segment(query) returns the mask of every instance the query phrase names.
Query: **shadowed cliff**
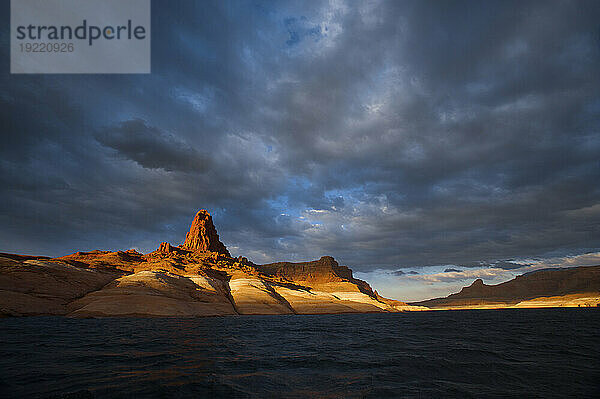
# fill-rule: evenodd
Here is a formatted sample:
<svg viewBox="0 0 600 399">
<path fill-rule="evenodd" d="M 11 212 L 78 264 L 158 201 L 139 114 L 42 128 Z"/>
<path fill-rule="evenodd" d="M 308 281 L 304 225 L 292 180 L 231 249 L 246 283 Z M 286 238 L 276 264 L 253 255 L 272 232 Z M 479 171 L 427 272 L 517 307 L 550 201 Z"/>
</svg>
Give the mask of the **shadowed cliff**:
<svg viewBox="0 0 600 399">
<path fill-rule="evenodd" d="M 543 307 L 545 302 L 549 306 L 596 306 L 600 295 L 600 266 L 590 266 L 561 269 L 548 269 L 527 273 L 511 280 L 497 285 L 485 285 L 481 279 L 476 280 L 469 286 L 464 288 L 459 292 L 446 297 L 417 302 L 412 304 L 432 308 L 504 307 L 510 306 L 525 307 Z"/>
</svg>

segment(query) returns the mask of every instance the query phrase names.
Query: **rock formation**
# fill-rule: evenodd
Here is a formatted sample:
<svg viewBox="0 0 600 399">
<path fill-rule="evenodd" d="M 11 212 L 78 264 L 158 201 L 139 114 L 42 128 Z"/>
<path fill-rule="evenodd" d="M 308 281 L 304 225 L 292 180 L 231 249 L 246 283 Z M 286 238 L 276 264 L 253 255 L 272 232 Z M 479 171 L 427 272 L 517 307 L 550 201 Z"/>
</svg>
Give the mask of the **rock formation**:
<svg viewBox="0 0 600 399">
<path fill-rule="evenodd" d="M 544 302 L 551 306 L 576 306 L 583 303 L 595 306 L 600 300 L 600 266 L 591 266 L 560 269 L 549 269 L 526 273 L 511 280 L 497 285 L 487 285 L 480 279 L 475 280 L 470 286 L 464 288 L 458 293 L 452 294 L 445 298 L 439 298 L 414 303 L 412 304 L 437 309 L 499 308 L 508 307 L 543 307 Z"/>
<path fill-rule="evenodd" d="M 296 281 L 307 281 L 324 283 L 327 282 L 342 281 L 345 279 L 352 279 L 352 271 L 346 267 L 338 265 L 334 258 L 330 256 L 322 256 L 318 261 L 293 263 L 291 262 L 282 262 L 267 264 L 259 266 L 259 270 L 266 274 Z"/>
<path fill-rule="evenodd" d="M 189 231 L 186 235 L 185 241 L 181 246 L 182 249 L 193 251 L 209 251 L 221 253 L 230 256 L 229 252 L 225 246 L 220 240 L 210 214 L 205 210 L 200 210 L 195 216 L 193 220 Z"/>
<path fill-rule="evenodd" d="M 162 242 L 159 247 L 158 251 L 160 252 L 167 253 L 176 252 L 175 247 L 173 247 L 170 243 L 166 242 Z"/>
<path fill-rule="evenodd" d="M 345 290 L 358 291 L 375 298 L 375 294 L 367 282 L 353 278 L 352 270 L 345 266 L 340 266 L 334 258 L 330 256 L 323 256 L 319 260 L 308 262 L 301 262 L 297 263 L 287 262 L 281 262 L 256 266 L 257 269 L 266 275 L 284 279 L 311 286 L 326 287 L 333 290 L 333 287 L 346 287 Z M 351 289 L 348 285 L 352 285 Z"/>
<path fill-rule="evenodd" d="M 64 262 L 57 262 L 48 258 L 31 257 L 0 254 L 0 316 L 65 315 L 69 313 L 68 304 L 90 292 L 102 289 L 107 284 L 124 274 L 119 271 L 106 269 L 102 270 L 91 270 L 87 268 L 74 266 Z"/>
<path fill-rule="evenodd" d="M 164 241 L 154 253 L 142 254 L 134 250 L 80 252 L 57 258 L 4 254 L 0 254 L 0 316 L 63 315 L 74 317 L 134 316 L 139 317 L 187 317 L 250 314 L 303 314 L 417 311 L 433 309 L 457 309 L 503 307 L 586 306 L 597 305 L 600 297 L 600 266 L 544 271 L 526 275 L 496 286 L 489 286 L 478 280 L 458 293 L 445 298 L 410 304 L 381 297 L 367 282 L 354 278 L 350 269 L 337 263 L 334 258 L 327 256 L 311 262 L 282 262 L 258 265 L 241 256 L 233 258 L 221 242 L 208 212 L 203 210 L 196 214 L 183 245 L 176 247 Z"/>
<path fill-rule="evenodd" d="M 134 250 L 77 252 L 60 258 L 32 257 L 18 255 L 0 254 L 0 316 L 55 315 L 66 315 L 74 317 L 132 316 L 159 317 L 185 317 L 248 314 L 295 314 L 377 312 L 399 312 L 425 309 L 383 298 L 375 293 L 366 282 L 353 278 L 351 270 L 327 256 L 316 261 L 296 263 L 283 262 L 257 266 L 244 257 L 233 258 L 220 240 L 209 213 L 203 209 L 196 214 L 184 243 L 179 248 L 163 241 L 155 252 L 143 255 Z"/>
</svg>

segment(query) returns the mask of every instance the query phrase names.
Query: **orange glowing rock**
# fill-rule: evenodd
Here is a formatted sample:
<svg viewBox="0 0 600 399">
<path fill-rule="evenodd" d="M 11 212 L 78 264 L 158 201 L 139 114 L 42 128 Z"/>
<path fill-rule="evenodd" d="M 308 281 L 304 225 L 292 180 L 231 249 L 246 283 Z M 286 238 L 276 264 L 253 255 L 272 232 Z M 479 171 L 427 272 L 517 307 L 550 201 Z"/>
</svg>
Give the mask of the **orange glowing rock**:
<svg viewBox="0 0 600 399">
<path fill-rule="evenodd" d="M 208 251 L 221 253 L 230 256 L 229 252 L 223 243 L 219 240 L 219 236 L 213 223 L 212 218 L 208 211 L 204 210 L 200 210 L 193 220 L 184 242 L 181 246 L 182 249 L 193 251 Z"/>
</svg>

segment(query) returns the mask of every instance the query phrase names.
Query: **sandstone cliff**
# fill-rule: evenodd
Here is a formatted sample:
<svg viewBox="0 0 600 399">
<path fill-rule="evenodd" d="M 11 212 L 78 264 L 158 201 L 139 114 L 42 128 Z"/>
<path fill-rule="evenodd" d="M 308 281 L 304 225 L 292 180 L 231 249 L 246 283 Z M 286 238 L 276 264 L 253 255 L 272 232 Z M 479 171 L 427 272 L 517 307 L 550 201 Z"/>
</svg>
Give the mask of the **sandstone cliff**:
<svg viewBox="0 0 600 399">
<path fill-rule="evenodd" d="M 425 309 L 380 297 L 366 282 L 353 278 L 351 270 L 338 264 L 332 257 L 323 257 L 318 261 L 297 263 L 284 262 L 257 266 L 243 257 L 233 258 L 220 240 L 210 214 L 202 209 L 196 215 L 182 245 L 176 246 L 163 242 L 153 253 L 141 254 L 134 250 L 78 252 L 61 258 L 33 257 L 5 254 L 0 254 L 0 315 L 9 316 L 48 315 L 65 315 L 76 317 L 128 316 L 185 317 L 248 314 L 297 314 L 407 311 Z"/>
</svg>

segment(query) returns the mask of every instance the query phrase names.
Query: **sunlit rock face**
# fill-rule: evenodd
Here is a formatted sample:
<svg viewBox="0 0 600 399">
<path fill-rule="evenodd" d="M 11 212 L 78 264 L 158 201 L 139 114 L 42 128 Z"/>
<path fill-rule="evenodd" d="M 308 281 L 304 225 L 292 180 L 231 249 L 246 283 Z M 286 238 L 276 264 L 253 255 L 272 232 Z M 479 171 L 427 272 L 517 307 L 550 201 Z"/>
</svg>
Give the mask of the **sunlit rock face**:
<svg viewBox="0 0 600 399">
<path fill-rule="evenodd" d="M 276 293 L 271 284 L 258 276 L 249 274 L 234 272 L 229 284 L 232 300 L 237 311 L 241 314 L 291 314 L 295 312 L 291 306 Z"/>
<path fill-rule="evenodd" d="M 131 316 L 183 317 L 229 315 L 237 314 L 227 296 L 227 289 L 223 286 L 223 282 L 205 275 L 198 275 L 182 276 L 166 272 L 152 271 L 142 271 L 115 280 L 102 289 L 91 293 L 69 304 L 70 315 L 76 317 Z"/>
<path fill-rule="evenodd" d="M 343 266 L 339 266 L 333 257 L 329 256 L 324 256 L 316 261 L 295 263 L 289 262 L 281 262 L 257 266 L 263 273 L 270 275 L 297 281 L 306 281 L 322 283 L 342 281 L 352 279 L 352 274 L 351 270 Z"/>
<path fill-rule="evenodd" d="M 209 213 L 202 209 L 195 216 L 183 245 L 176 247 L 164 241 L 154 253 L 142 254 L 134 250 L 78 252 L 58 258 L 0 254 L 0 316 L 63 315 L 74 317 L 193 317 L 226 315 L 351 313 L 419 311 L 432 309 L 454 309 L 516 307 L 597 306 L 600 296 L 600 266 L 535 272 L 496 286 L 489 286 L 479 280 L 450 297 L 410 304 L 381 297 L 367 282 L 354 278 L 352 270 L 338 264 L 331 255 L 307 262 L 279 262 L 257 266 L 244 257 L 232 258 L 220 239 Z"/>
<path fill-rule="evenodd" d="M 175 252 L 176 250 L 170 243 L 166 242 L 162 242 L 159 247 L 158 251 L 160 252 L 167 253 Z"/>
<path fill-rule="evenodd" d="M 353 278 L 352 270 L 345 266 L 340 266 L 334 258 L 330 256 L 324 256 L 316 261 L 292 263 L 293 262 L 280 262 L 256 266 L 261 272 L 269 276 L 280 278 L 315 287 L 327 292 L 332 292 L 337 290 L 361 292 L 374 298 L 375 294 L 367 282 Z"/>
<path fill-rule="evenodd" d="M 223 243 L 219 240 L 219 236 L 213 223 L 211 215 L 205 210 L 200 210 L 195 216 L 193 220 L 189 231 L 186 235 L 185 241 L 181 246 L 182 249 L 193 251 L 208 251 L 221 253 L 230 256 L 229 252 Z"/>
<path fill-rule="evenodd" d="M 247 314 L 303 314 L 412 311 L 424 309 L 380 297 L 365 281 L 354 278 L 350 269 L 337 263 L 334 258 L 327 255 L 316 261 L 295 263 L 283 262 L 266 265 L 255 265 L 244 257 L 233 258 L 220 240 L 210 214 L 204 209 L 196 214 L 183 244 L 176 247 L 164 241 L 156 251 L 144 255 L 134 250 L 79 252 L 55 259 L 4 254 L 0 259 L 0 315 L 11 316 L 50 314 L 77 317 L 190 317 Z"/>
</svg>

